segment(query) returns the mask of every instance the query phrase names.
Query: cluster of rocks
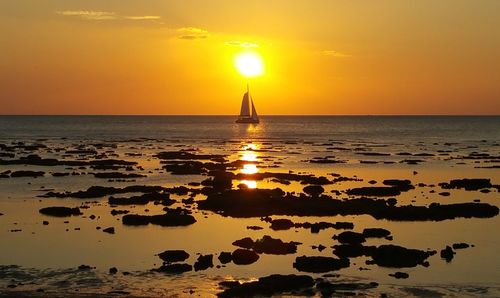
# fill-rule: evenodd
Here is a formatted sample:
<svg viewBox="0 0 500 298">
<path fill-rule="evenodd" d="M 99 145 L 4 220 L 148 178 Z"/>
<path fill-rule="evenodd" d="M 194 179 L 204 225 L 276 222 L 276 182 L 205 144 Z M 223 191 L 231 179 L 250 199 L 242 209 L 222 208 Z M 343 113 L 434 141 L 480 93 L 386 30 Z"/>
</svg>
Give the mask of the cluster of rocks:
<svg viewBox="0 0 500 298">
<path fill-rule="evenodd" d="M 270 227 L 273 230 L 287 230 L 293 228 L 299 228 L 310 229 L 311 233 L 318 233 L 322 230 L 330 228 L 337 229 L 345 229 L 349 230 L 354 228 L 354 224 L 350 222 L 337 222 L 333 223 L 329 222 L 319 222 L 311 223 L 309 222 L 295 223 L 289 219 L 273 219 L 269 217 L 266 217 L 261 219 L 271 224 Z"/>
<path fill-rule="evenodd" d="M 396 206 L 393 200 L 363 198 L 346 200 L 338 200 L 325 195 L 316 198 L 296 196 L 277 189 L 249 189 L 227 190 L 209 194 L 206 200 L 197 201 L 198 209 L 214 211 L 226 216 L 239 217 L 262 217 L 276 215 L 303 216 L 370 215 L 374 218 L 401 221 L 437 221 L 462 217 L 467 218 L 487 218 L 496 216 L 500 212 L 498 207 L 485 203 L 466 203 L 444 204 L 433 203 L 428 206 L 415 206 L 411 205 L 401 206 Z"/>
</svg>

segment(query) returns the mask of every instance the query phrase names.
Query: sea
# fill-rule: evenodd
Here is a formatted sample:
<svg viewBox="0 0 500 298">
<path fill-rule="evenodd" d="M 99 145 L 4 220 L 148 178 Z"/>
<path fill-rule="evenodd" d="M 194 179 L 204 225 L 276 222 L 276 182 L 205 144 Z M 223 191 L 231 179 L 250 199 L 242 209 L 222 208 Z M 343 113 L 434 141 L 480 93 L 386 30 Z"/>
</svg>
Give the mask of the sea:
<svg viewBox="0 0 500 298">
<path fill-rule="evenodd" d="M 260 124 L 235 124 L 235 116 L 0 116 L 0 244 L 0 297 L 94 297 L 122 296 L 129 297 L 214 297 L 225 289 L 221 281 L 251 282 L 272 274 L 304 274 L 339 286 L 334 294 L 340 296 L 355 294 L 370 297 L 500 297 L 500 217 L 476 218 L 458 218 L 439 221 L 396 221 L 374 218 L 370 215 L 324 216 L 272 216 L 273 219 L 289 219 L 295 222 L 352 222 L 357 233 L 366 228 L 383 228 L 391 231 L 392 239 L 367 239 L 366 245 L 393 245 L 438 252 L 428 259 L 430 266 L 395 268 L 373 265 L 367 256 L 352 258 L 349 267 L 326 273 L 300 272 L 292 266 L 298 256 L 318 256 L 335 257 L 331 248 L 339 243 L 332 237 L 343 230 L 326 229 L 314 234 L 306 229 L 273 230 L 261 217 L 238 218 L 198 209 L 196 202 L 207 199 L 205 195 L 197 193 L 192 204 L 185 203 L 186 195 L 170 195 L 177 202 L 172 206 L 189 209 L 197 222 L 186 227 L 130 226 L 122 224 L 121 215 L 110 215 L 111 209 L 123 209 L 130 213 L 143 215 L 162 214 L 164 206 L 152 204 L 115 207 L 108 203 L 108 196 L 87 199 L 47 197 L 48 192 L 75 192 L 98 186 L 122 188 L 133 185 L 150 185 L 166 187 L 193 187 L 208 178 L 205 174 L 184 175 L 170 172 L 157 154 L 161 152 L 189 152 L 194 154 L 221 155 L 229 162 L 241 161 L 231 172 L 248 174 L 250 179 L 233 180 L 233 188 L 266 189 L 280 188 L 287 192 L 302 193 L 305 185 L 295 181 L 285 184 L 275 179 L 251 180 L 252 174 L 266 172 L 321 176 L 332 180 L 338 176 L 351 178 L 323 186 L 327 195 L 344 200 L 354 199 L 346 191 L 358 187 L 383 186 L 386 179 L 410 180 L 415 188 L 396 196 L 398 205 L 428 206 L 433 203 L 448 204 L 471 202 L 500 206 L 500 116 L 261 116 Z M 283 255 L 261 254 L 258 261 L 250 265 L 222 264 L 217 259 L 218 253 L 235 251 L 234 241 L 243 238 L 261 239 L 265 234 L 281 240 L 299 242 L 296 254 Z M 158 253 L 173 249 L 189 252 L 186 263 L 193 264 L 200 255 L 213 254 L 213 268 L 180 274 L 170 274 L 153 271 L 162 265 Z M 7 162 L 33 156 L 64 161 L 88 161 L 108 159 L 136 162 L 132 169 L 107 170 L 84 166 L 17 164 Z M 441 183 L 464 178 L 489 179 L 492 186 L 481 190 L 443 189 Z M 51 206 L 79 207 L 84 215 L 67 217 L 52 217 L 39 213 L 39 209 Z M 104 179 L 96 177 L 95 172 L 139 173 L 143 176 L 131 179 Z M 456 250 L 451 262 L 440 257 L 440 250 L 457 243 L 468 243 L 470 248 Z M 275 296 L 325 296 L 318 289 L 309 292 L 280 293 Z M 16 171 L 43 171 L 39 178 L 9 176 Z M 409 273 L 409 278 L 397 279 L 389 275 L 399 271 Z M 101 232 L 105 227 L 114 227 L 115 234 Z M 118 274 L 108 274 L 111 267 L 118 268 Z M 252 225 L 263 229 L 248 229 Z M 320 243 L 326 249 L 318 250 Z M 127 197 L 134 194 L 117 195 Z"/>
</svg>

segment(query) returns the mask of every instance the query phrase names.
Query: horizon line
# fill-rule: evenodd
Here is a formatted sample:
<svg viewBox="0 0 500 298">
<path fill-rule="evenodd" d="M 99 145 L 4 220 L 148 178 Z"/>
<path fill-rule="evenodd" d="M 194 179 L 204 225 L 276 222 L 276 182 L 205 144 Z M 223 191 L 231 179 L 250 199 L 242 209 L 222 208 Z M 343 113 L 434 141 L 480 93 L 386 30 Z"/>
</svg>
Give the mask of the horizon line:
<svg viewBox="0 0 500 298">
<path fill-rule="evenodd" d="M 259 117 L 354 117 L 358 116 L 371 117 L 398 117 L 405 116 L 409 117 L 416 116 L 414 117 L 431 116 L 468 117 L 480 116 L 489 117 L 495 117 L 500 116 L 500 114 L 263 114 L 265 115 L 260 114 Z M 101 116 L 112 117 L 114 116 L 119 117 L 123 116 L 136 117 L 146 117 L 144 116 L 159 117 L 165 116 L 172 117 L 236 117 L 239 115 L 229 114 L 0 114 L 0 117 L 7 116 L 5 117 L 16 116 L 27 116 L 25 117 L 34 116 L 84 116 L 97 117 Z"/>
</svg>

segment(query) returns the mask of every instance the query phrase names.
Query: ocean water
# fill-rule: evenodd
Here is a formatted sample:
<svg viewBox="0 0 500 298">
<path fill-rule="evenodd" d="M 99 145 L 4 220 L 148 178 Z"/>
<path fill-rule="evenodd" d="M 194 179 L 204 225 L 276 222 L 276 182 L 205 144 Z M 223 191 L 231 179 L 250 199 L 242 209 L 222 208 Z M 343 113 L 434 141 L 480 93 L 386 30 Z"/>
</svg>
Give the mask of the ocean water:
<svg viewBox="0 0 500 298">
<path fill-rule="evenodd" d="M 353 187 L 381 186 L 384 179 L 409 179 L 416 188 L 397 196 L 398 204 L 426 206 L 434 202 L 445 204 L 478 201 L 500 207 L 498 188 L 491 187 L 488 191 L 443 190 L 437 184 L 463 178 L 487 178 L 495 185 L 500 185 L 500 117 L 452 116 L 263 116 L 259 125 L 235 125 L 233 116 L 0 116 L 0 160 L 16 159 L 32 154 L 47 158 L 90 161 L 105 158 L 138 162 L 132 171 L 146 176 L 134 179 L 98 179 L 93 174 L 101 171 L 88 167 L 48 166 L 0 164 L 0 172 L 26 170 L 45 172 L 41 178 L 13 177 L 0 179 L 0 271 L 0 296 L 18 294 L 60 296 L 97 295 L 121 291 L 133 296 L 189 296 L 192 289 L 195 295 L 212 296 L 221 291 L 218 282 L 229 279 L 250 280 L 272 274 L 306 274 L 336 282 L 366 284 L 370 282 L 380 283 L 376 289 L 354 290 L 361 295 L 377 297 L 383 293 L 396 297 L 417 296 L 462 296 L 495 297 L 500 295 L 500 240 L 498 236 L 499 216 L 488 218 L 460 218 L 442 221 L 402 221 L 378 220 L 368 215 L 319 217 L 273 216 L 273 218 L 288 218 L 295 222 L 346 221 L 354 223 L 354 232 L 369 227 L 378 227 L 390 230 L 394 240 L 368 239 L 366 245 L 396 244 L 410 248 L 437 250 L 438 254 L 429 258 L 430 267 L 389 268 L 366 264 L 368 257 L 351 259 L 351 266 L 334 272 L 335 276 L 299 272 L 291 266 L 297 256 L 333 256 L 331 246 L 339 243 L 331 237 L 342 230 L 326 229 L 316 234 L 304 229 L 275 231 L 259 218 L 240 218 L 226 217 L 181 203 L 187 196 L 171 196 L 178 202 L 172 206 L 191 209 L 197 222 L 187 227 L 126 226 L 121 223 L 121 216 L 112 216 L 108 196 L 89 199 L 38 197 L 49 191 L 61 192 L 85 190 L 91 186 L 156 185 L 166 187 L 183 186 L 206 179 L 206 175 L 174 175 L 162 168 L 163 164 L 155 155 L 163 151 L 190 150 L 196 154 L 223 154 L 227 161 L 242 161 L 242 166 L 230 171 L 244 174 L 257 172 L 306 173 L 331 179 L 337 175 L 357 179 L 325 185 L 325 192 L 335 198 L 352 199 L 344 192 Z M 257 239 L 265 235 L 300 243 L 296 255 L 261 255 L 258 262 L 248 266 L 228 265 L 174 276 L 150 271 L 162 264 L 156 254 L 168 249 L 185 249 L 190 255 L 187 264 L 195 263 L 198 254 L 214 254 L 214 265 L 220 265 L 215 255 L 223 251 L 234 251 L 233 241 L 246 237 Z M 305 186 L 296 181 L 286 186 L 271 179 L 257 180 L 233 180 L 233 188 L 242 183 L 252 188 L 281 188 L 286 191 L 300 193 Z M 83 216 L 56 218 L 39 214 L 38 209 L 48 206 L 82 207 Z M 452 262 L 441 260 L 439 250 L 458 241 L 473 244 L 471 248 L 458 250 Z M 150 204 L 122 207 L 133 214 L 162 214 L 162 206 Z M 387 274 L 398 271 L 409 273 L 409 279 L 395 279 Z M 112 226 L 117 231 L 113 236 L 95 228 Z M 94 270 L 82 271 L 75 268 L 82 264 L 93 266 Z M 96 154 L 71 153 L 81 149 L 96 150 Z M 119 275 L 107 275 L 109 267 L 118 267 Z M 320 244 L 328 247 L 321 252 L 311 246 Z M 331 163 L 316 163 L 319 158 L 336 161 Z M 261 226 L 263 230 L 248 230 L 251 225 Z M 56 172 L 70 174 L 63 177 L 52 176 Z M 195 201 L 204 200 L 205 195 L 195 195 Z M 33 144 L 44 145 L 36 148 L 24 147 Z M 448 196 L 439 195 L 445 191 L 450 192 Z"/>
<path fill-rule="evenodd" d="M 438 140 L 500 140 L 500 116 L 494 116 L 261 116 L 261 124 L 247 126 L 234 123 L 235 116 L 0 116 L 0 138 L 7 139 L 62 137 L 79 139 L 106 138 L 118 139 L 147 138 L 213 139 L 221 140 L 240 139 L 287 139 L 310 140 L 353 139 L 372 141 L 387 140 L 419 140 L 423 141 Z"/>
</svg>

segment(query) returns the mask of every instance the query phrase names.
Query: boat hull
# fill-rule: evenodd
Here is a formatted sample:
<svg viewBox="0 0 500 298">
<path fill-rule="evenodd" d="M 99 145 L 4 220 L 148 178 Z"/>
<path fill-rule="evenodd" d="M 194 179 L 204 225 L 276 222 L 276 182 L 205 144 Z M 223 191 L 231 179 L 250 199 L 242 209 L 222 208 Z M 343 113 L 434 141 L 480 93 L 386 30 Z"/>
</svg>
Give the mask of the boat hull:
<svg viewBox="0 0 500 298">
<path fill-rule="evenodd" d="M 256 124 L 260 122 L 259 119 L 254 119 L 249 117 L 247 118 L 239 118 L 235 121 L 236 123 L 249 124 Z"/>
</svg>

